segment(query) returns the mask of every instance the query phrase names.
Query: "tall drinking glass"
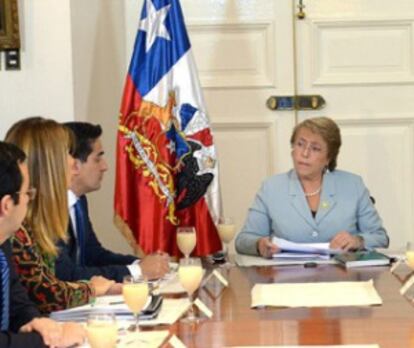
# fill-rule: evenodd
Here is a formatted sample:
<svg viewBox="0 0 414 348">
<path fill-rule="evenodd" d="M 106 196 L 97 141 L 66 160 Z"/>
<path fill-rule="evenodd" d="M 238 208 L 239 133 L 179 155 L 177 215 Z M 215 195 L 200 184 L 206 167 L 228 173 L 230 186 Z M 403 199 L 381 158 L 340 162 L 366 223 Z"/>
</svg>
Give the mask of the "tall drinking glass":
<svg viewBox="0 0 414 348">
<path fill-rule="evenodd" d="M 229 244 L 232 240 L 234 237 L 236 229 L 235 226 L 233 219 L 228 217 L 220 217 L 219 220 L 217 227 L 220 238 L 223 243 L 224 247 L 224 251 L 226 262 L 227 265 L 231 265 L 231 263 L 229 257 Z"/>
<path fill-rule="evenodd" d="M 188 258 L 195 247 L 196 243 L 196 232 L 195 227 L 189 226 L 185 227 L 178 227 L 177 230 L 177 244 L 179 249 L 185 256 L 185 258 Z"/>
<path fill-rule="evenodd" d="M 406 246 L 406 262 L 408 266 L 412 269 L 414 269 L 414 243 L 410 242 L 408 242 Z"/>
<path fill-rule="evenodd" d="M 139 317 L 140 313 L 144 307 L 147 302 L 149 293 L 149 288 L 148 284 L 146 280 L 142 278 L 135 279 L 133 276 L 129 276 L 124 277 L 123 286 L 122 292 L 124 300 L 128 307 L 133 313 L 136 319 L 135 328 L 136 331 L 139 331 Z"/>
<path fill-rule="evenodd" d="M 87 325 L 87 334 L 89 345 L 93 348 L 115 348 L 116 346 L 118 329 L 117 326 L 116 319 L 114 314 L 110 312 L 103 313 L 92 313 L 88 316 Z"/>
<path fill-rule="evenodd" d="M 184 258 L 180 260 L 178 272 L 178 276 L 181 284 L 186 291 L 189 297 L 190 303 L 190 307 L 187 316 L 180 321 L 184 321 L 182 322 L 192 323 L 196 322 L 200 319 L 195 315 L 193 307 L 193 295 L 200 285 L 203 277 L 203 271 L 200 259 L 196 258 Z"/>
</svg>

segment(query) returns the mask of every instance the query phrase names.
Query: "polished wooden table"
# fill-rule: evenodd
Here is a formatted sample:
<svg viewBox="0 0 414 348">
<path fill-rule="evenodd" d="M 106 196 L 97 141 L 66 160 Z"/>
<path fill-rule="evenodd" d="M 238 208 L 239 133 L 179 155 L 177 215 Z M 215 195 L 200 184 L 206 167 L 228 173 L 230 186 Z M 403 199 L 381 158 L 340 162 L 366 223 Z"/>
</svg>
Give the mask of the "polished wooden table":
<svg viewBox="0 0 414 348">
<path fill-rule="evenodd" d="M 376 267 L 346 270 L 334 265 L 320 265 L 315 268 L 305 268 L 301 266 L 261 267 L 242 268 L 234 267 L 224 273 L 230 283 L 230 287 L 222 289 L 217 282 L 212 281 L 199 291 L 199 296 L 214 313 L 214 317 L 194 326 L 177 322 L 169 329 L 174 333 L 189 347 L 210 347 L 280 345 L 324 345 L 359 344 L 379 344 L 381 348 L 399 348 L 414 347 L 414 306 L 408 299 L 400 295 L 399 290 L 406 274 L 399 278 L 391 274 L 388 267 Z M 294 283 L 332 281 L 362 281 L 373 279 L 376 288 L 383 301 L 383 305 L 372 307 L 297 308 L 272 308 L 250 309 L 250 290 L 255 283 Z"/>
</svg>

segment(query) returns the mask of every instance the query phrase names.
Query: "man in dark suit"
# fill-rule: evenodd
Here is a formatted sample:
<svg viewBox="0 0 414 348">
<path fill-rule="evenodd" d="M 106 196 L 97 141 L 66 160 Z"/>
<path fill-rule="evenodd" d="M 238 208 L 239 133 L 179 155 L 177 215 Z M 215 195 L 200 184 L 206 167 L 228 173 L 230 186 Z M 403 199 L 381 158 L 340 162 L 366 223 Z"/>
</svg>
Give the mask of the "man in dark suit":
<svg viewBox="0 0 414 348">
<path fill-rule="evenodd" d="M 60 244 L 60 254 L 56 262 L 56 274 L 61 280 L 73 281 L 83 279 L 89 279 L 96 274 L 121 283 L 124 276 L 129 275 L 136 277 L 143 276 L 148 279 L 161 278 L 168 270 L 168 254 L 160 253 L 145 256 L 141 261 L 134 256 L 115 253 L 103 247 L 97 238 L 89 217 L 86 194 L 100 189 L 104 173 L 108 168 L 100 138 L 103 131 L 100 126 L 84 122 L 69 122 L 64 125 L 71 129 L 75 136 L 76 144 L 73 155 L 75 159 L 75 167 L 68 194 L 70 214 L 69 242 Z"/>
<path fill-rule="evenodd" d="M 37 193 L 33 188 L 29 188 L 29 179 L 27 166 L 25 162 L 25 155 L 20 149 L 13 145 L 0 142 L 0 347 L 18 348 L 56 346 L 70 346 L 84 342 L 85 332 L 80 325 L 73 323 L 60 324 L 48 318 L 42 318 L 36 307 L 29 299 L 25 288 L 21 285 L 14 265 L 11 259 L 11 247 L 9 239 L 20 226 L 26 214 L 29 200 Z"/>
</svg>

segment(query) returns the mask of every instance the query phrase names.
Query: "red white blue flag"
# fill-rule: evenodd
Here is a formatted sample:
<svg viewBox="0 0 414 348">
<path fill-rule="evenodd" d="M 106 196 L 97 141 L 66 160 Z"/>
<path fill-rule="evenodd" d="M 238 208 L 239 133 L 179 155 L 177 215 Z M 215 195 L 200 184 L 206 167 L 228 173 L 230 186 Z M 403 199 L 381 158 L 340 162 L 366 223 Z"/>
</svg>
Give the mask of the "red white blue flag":
<svg viewBox="0 0 414 348">
<path fill-rule="evenodd" d="M 174 255 L 179 254 L 176 242 L 176 229 L 180 226 L 195 226 L 197 235 L 197 243 L 194 254 L 202 256 L 221 250 L 221 244 L 215 225 L 220 214 L 221 205 L 216 151 L 191 49 L 180 5 L 178 0 L 145 0 L 141 16 L 133 53 L 125 85 L 120 113 L 117 143 L 117 157 L 115 199 L 116 222 L 127 237 L 145 253 L 161 250 Z"/>
</svg>

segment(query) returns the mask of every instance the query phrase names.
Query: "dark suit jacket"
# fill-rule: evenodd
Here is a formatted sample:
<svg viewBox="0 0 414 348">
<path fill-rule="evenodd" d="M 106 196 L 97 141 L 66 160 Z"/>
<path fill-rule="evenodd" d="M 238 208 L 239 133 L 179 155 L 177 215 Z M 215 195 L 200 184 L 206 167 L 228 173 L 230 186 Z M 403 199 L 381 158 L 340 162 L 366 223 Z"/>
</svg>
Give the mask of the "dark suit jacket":
<svg viewBox="0 0 414 348">
<path fill-rule="evenodd" d="M 0 332 L 0 347 L 9 348 L 30 348 L 46 347 L 43 342 L 43 340 L 38 333 L 18 333 L 19 328 L 34 318 L 41 316 L 35 305 L 29 299 L 25 288 L 21 284 L 15 269 L 15 265 L 11 260 L 11 246 L 9 241 L 7 241 L 0 246 L 8 259 L 10 270 L 10 331 L 7 332 L 3 331 Z"/>
<path fill-rule="evenodd" d="M 85 235 L 85 267 L 80 266 L 77 262 L 76 257 L 78 248 L 71 223 L 69 224 L 68 233 L 69 239 L 67 243 L 59 242 L 59 255 L 56 261 L 56 274 L 59 279 L 67 281 L 72 281 L 88 279 L 95 275 L 100 275 L 118 282 L 122 282 L 123 276 L 131 274 L 126 266 L 134 262 L 137 258 L 131 255 L 124 255 L 112 252 L 104 248 L 98 240 L 94 231 L 89 216 L 86 196 L 82 196 L 80 199 L 86 214 L 87 219 Z"/>
</svg>

